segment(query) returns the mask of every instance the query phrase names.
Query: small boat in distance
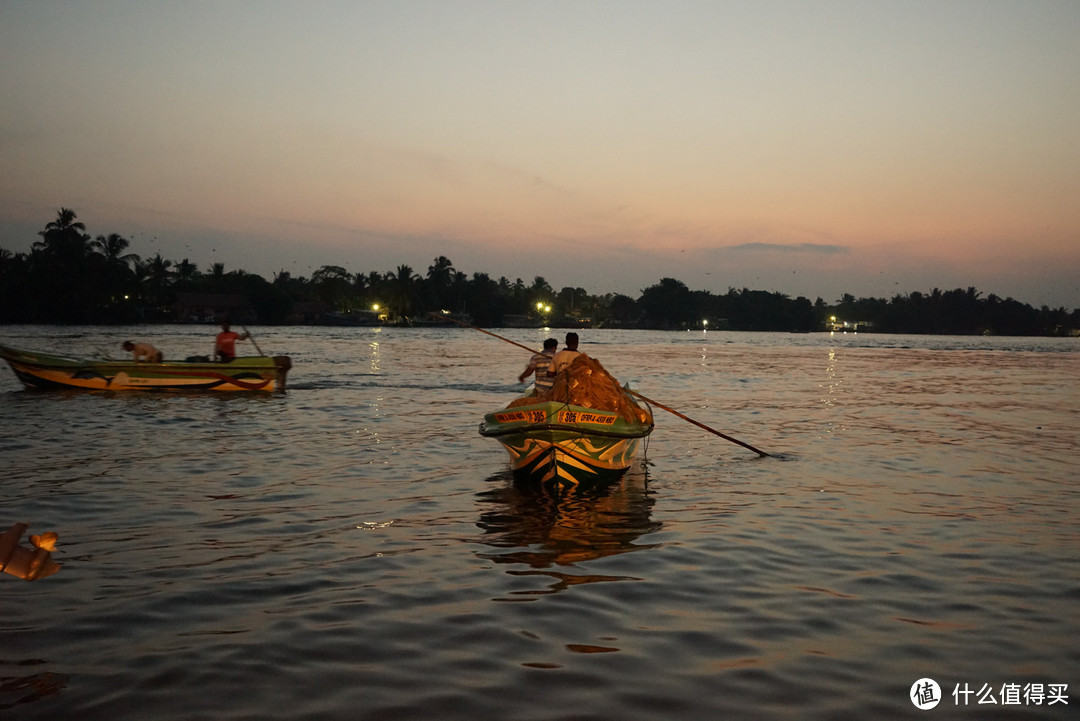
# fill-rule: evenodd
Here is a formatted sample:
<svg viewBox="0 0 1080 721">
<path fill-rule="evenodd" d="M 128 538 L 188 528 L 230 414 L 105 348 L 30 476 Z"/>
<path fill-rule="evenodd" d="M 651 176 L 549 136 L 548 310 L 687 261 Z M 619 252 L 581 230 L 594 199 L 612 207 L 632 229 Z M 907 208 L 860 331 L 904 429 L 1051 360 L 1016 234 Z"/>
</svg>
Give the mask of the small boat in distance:
<svg viewBox="0 0 1080 721">
<path fill-rule="evenodd" d="M 541 319 L 526 315 L 510 314 L 503 314 L 501 326 L 505 328 L 539 328 L 544 327 L 545 323 Z"/>
<path fill-rule="evenodd" d="M 552 389 L 540 396 L 524 396 L 513 401 L 504 409 L 486 414 L 479 428 L 480 435 L 497 439 L 509 454 L 511 467 L 517 480 L 559 486 L 602 485 L 617 481 L 633 463 L 641 440 L 652 432 L 654 425 L 653 415 L 648 405 L 641 406 L 593 359 L 582 354 L 558 376 Z"/>
<path fill-rule="evenodd" d="M 448 310 L 443 309 L 437 312 L 431 311 L 421 317 L 413 318 L 412 325 L 419 327 L 467 326 L 473 323 L 472 315 L 464 312 L 458 313 L 454 313 Z"/>
<path fill-rule="evenodd" d="M 287 371 L 292 368 L 289 356 L 260 356 L 238 357 L 227 363 L 204 360 L 167 360 L 160 363 L 76 358 L 0 345 L 0 357 L 8 363 L 19 380 L 29 389 L 75 389 L 121 391 L 137 390 L 180 391 L 285 391 Z"/>
</svg>

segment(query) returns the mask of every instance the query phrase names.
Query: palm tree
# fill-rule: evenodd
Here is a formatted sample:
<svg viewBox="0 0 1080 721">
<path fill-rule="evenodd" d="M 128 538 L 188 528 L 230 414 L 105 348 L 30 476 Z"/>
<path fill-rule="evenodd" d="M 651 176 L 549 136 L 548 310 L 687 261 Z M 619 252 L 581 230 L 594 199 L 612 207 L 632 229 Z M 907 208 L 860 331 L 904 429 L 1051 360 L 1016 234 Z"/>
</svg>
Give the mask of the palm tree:
<svg viewBox="0 0 1080 721">
<path fill-rule="evenodd" d="M 427 300 L 432 301 L 438 307 L 446 307 L 452 305 L 448 293 L 455 272 L 451 261 L 446 256 L 439 256 L 428 269 L 427 278 L 427 286 L 430 292 L 430 296 Z"/>
<path fill-rule="evenodd" d="M 131 273 L 135 264 L 141 259 L 136 253 L 123 253 L 129 246 L 129 241 L 118 234 L 112 233 L 107 236 L 99 234 L 89 245 L 91 250 L 99 254 L 104 258 L 107 268 L 111 271 L 117 271 L 122 275 L 126 273 Z"/>
<path fill-rule="evenodd" d="M 536 276 L 531 287 L 528 290 L 528 303 L 530 308 L 534 307 L 538 303 L 542 303 L 545 305 L 554 305 L 555 301 L 555 292 L 548 282 L 541 276 Z"/>
<path fill-rule="evenodd" d="M 40 290 L 43 303 L 37 311 L 46 322 L 80 322 L 95 315 L 96 311 L 107 303 L 108 296 L 103 275 L 100 271 L 100 256 L 96 265 L 84 224 L 77 221 L 75 211 L 61 207 L 55 220 L 50 222 L 39 233 L 41 240 L 33 243 L 31 259 L 33 283 Z"/>
<path fill-rule="evenodd" d="M 454 310 L 465 311 L 465 300 L 468 289 L 468 277 L 464 272 L 458 271 L 453 271 L 451 275 L 448 292 L 450 296 L 450 300 L 454 301 L 453 305 L 457 306 Z"/>
<path fill-rule="evenodd" d="M 159 252 L 155 256 L 148 261 L 149 278 L 152 283 L 156 283 L 163 287 L 169 285 L 172 280 L 173 271 L 171 269 L 172 265 L 172 261 L 163 258 Z"/>
<path fill-rule="evenodd" d="M 416 296 L 416 282 L 421 278 L 414 273 L 411 267 L 407 265 L 400 265 L 395 273 L 388 273 L 386 277 L 387 283 L 388 305 L 398 316 L 407 318 L 415 306 Z"/>
<path fill-rule="evenodd" d="M 129 241 L 118 234 L 112 233 L 107 236 L 99 235 L 90 244 L 91 249 L 105 257 L 109 265 L 121 263 L 129 268 L 131 263 L 140 256 L 133 254 L 123 254 L 129 246 Z"/>
<path fill-rule="evenodd" d="M 361 306 L 367 308 L 376 304 L 385 307 L 386 299 L 386 288 L 388 283 L 385 276 L 372 270 L 366 276 L 362 273 L 356 273 L 353 285 L 353 289 Z"/>
<path fill-rule="evenodd" d="M 33 249 L 51 257 L 63 260 L 84 259 L 91 249 L 89 235 L 85 233 L 85 224 L 76 220 L 76 213 L 72 210 L 62 207 L 58 212 L 57 219 L 48 223 L 43 230 L 38 233 L 43 239 L 34 243 Z"/>
<path fill-rule="evenodd" d="M 165 304 L 167 290 L 174 280 L 174 274 L 171 268 L 172 262 L 163 258 L 159 252 L 144 264 L 145 276 L 146 296 L 150 303 L 159 309 Z"/>
<path fill-rule="evenodd" d="M 439 256 L 428 269 L 428 280 L 439 285 L 445 285 L 449 283 L 450 276 L 454 269 L 451 261 L 446 256 Z"/>
<path fill-rule="evenodd" d="M 81 233 L 85 232 L 85 224 L 76 220 L 77 214 L 73 210 L 61 207 L 57 214 L 57 219 L 46 224 L 45 229 L 38 234 L 44 236 L 52 231 L 66 231 L 70 229 Z"/>
<path fill-rule="evenodd" d="M 134 267 L 141 260 L 137 254 L 124 254 L 129 245 L 129 241 L 118 234 L 113 233 L 108 235 L 98 235 L 96 239 L 90 243 L 90 248 L 100 259 L 99 263 L 104 265 L 101 281 L 104 285 L 104 290 L 109 306 L 113 309 L 125 307 L 127 298 L 136 290 Z"/>
<path fill-rule="evenodd" d="M 179 263 L 175 265 L 175 275 L 178 282 L 190 283 L 196 281 L 200 275 L 197 265 L 185 258 Z"/>
</svg>

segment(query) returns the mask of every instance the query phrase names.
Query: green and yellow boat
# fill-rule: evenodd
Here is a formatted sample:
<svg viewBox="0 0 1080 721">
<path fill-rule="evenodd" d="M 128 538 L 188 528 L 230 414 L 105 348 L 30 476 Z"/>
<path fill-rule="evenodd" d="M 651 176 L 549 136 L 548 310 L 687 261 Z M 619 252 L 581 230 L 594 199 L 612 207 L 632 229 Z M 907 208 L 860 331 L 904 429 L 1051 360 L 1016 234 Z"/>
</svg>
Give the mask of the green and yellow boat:
<svg viewBox="0 0 1080 721">
<path fill-rule="evenodd" d="M 601 485 L 618 480 L 633 463 L 642 440 L 652 432 L 654 425 L 653 415 L 648 405 L 642 406 L 591 358 L 582 355 L 556 379 L 554 387 L 544 395 L 520 397 L 506 408 L 486 414 L 479 428 L 480 435 L 498 440 L 509 454 L 511 467 L 517 480 L 558 486 Z"/>
<path fill-rule="evenodd" d="M 127 360 L 103 360 L 67 357 L 38 351 L 26 350 L 0 345 L 0 357 L 8 363 L 20 381 L 29 389 L 73 389 L 119 391 L 142 390 L 171 391 L 283 391 L 291 361 L 288 356 L 261 356 L 239 357 L 228 363 L 199 360 L 166 360 L 162 362 L 138 362 Z"/>
</svg>

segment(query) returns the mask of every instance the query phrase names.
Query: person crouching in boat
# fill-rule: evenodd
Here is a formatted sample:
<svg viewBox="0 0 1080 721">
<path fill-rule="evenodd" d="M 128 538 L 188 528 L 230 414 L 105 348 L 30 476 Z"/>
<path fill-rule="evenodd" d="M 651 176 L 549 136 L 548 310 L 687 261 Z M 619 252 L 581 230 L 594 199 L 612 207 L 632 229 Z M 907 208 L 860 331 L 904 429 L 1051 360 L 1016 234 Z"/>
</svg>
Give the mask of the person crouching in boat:
<svg viewBox="0 0 1080 721">
<path fill-rule="evenodd" d="M 225 363 L 230 362 L 236 358 L 235 343 L 239 340 L 245 340 L 250 337 L 249 333 L 245 332 L 241 334 L 231 331 L 229 323 L 226 322 L 221 325 L 222 331 L 216 336 L 214 353 L 215 359 Z"/>
<path fill-rule="evenodd" d="M 548 338 L 544 343 L 542 352 L 533 355 L 527 367 L 519 377 L 519 382 L 524 383 L 530 374 L 535 373 L 534 390 L 534 395 L 541 395 L 553 386 L 553 377 L 549 374 L 553 357 L 556 353 L 558 342 L 555 338 Z"/>
<path fill-rule="evenodd" d="M 137 344 L 129 340 L 122 344 L 123 350 L 133 353 L 133 359 L 137 362 L 163 362 L 163 353 L 150 344 L 141 342 Z"/>
</svg>

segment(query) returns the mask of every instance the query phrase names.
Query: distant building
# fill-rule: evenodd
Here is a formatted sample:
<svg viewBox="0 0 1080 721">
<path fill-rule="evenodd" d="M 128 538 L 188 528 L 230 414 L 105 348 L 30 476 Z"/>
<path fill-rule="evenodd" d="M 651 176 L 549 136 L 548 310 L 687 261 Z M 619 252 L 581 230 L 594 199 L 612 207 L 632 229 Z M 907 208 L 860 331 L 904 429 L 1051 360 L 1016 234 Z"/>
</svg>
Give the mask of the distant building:
<svg viewBox="0 0 1080 721">
<path fill-rule="evenodd" d="M 178 293 L 174 308 L 174 316 L 179 322 L 194 323 L 217 323 L 227 320 L 232 323 L 241 323 L 254 322 L 256 318 L 255 311 L 246 297 L 238 294 L 190 293 Z"/>
<path fill-rule="evenodd" d="M 543 327 L 543 323 L 541 319 L 532 317 L 527 315 L 509 314 L 503 314 L 501 326 L 505 328 L 538 328 Z"/>
<path fill-rule="evenodd" d="M 871 321 L 844 321 L 836 318 L 836 316 L 831 316 L 826 323 L 826 329 L 831 332 L 859 332 L 861 331 L 868 332 L 873 330 L 875 323 Z"/>
<path fill-rule="evenodd" d="M 298 301 L 292 305 L 291 311 L 286 319 L 288 323 L 304 325 L 321 323 L 323 318 L 330 310 L 330 306 L 326 303 L 315 301 Z"/>
</svg>

